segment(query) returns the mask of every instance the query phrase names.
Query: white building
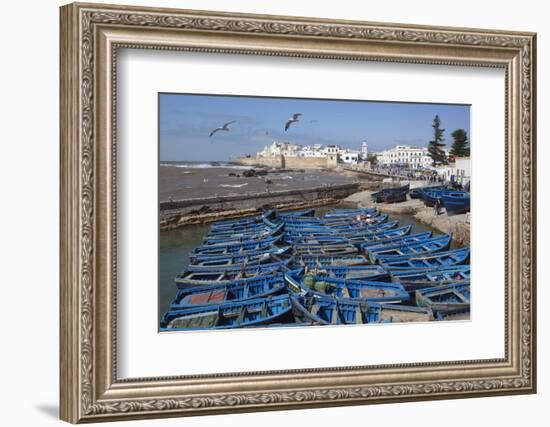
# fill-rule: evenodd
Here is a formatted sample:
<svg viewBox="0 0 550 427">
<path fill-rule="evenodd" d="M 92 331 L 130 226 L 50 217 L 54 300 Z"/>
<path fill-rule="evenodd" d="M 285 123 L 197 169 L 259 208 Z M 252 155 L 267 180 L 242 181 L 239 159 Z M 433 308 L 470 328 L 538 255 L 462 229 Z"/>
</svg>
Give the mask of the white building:
<svg viewBox="0 0 550 427">
<path fill-rule="evenodd" d="M 471 161 L 469 157 L 456 157 L 455 162 L 437 169 L 438 175 L 442 176 L 446 181 L 453 181 L 458 183 L 464 185 L 471 180 Z"/>
<path fill-rule="evenodd" d="M 257 153 L 259 157 L 269 157 L 281 155 L 290 156 L 296 156 L 302 151 L 303 147 L 300 145 L 291 143 L 286 141 L 284 142 L 278 142 L 274 141 L 271 145 L 266 146 L 261 152 Z"/>
<path fill-rule="evenodd" d="M 339 156 L 341 162 L 347 164 L 357 164 L 361 159 L 361 152 L 356 150 L 349 149 L 345 149 L 340 151 Z"/>
<path fill-rule="evenodd" d="M 362 143 L 361 152 L 361 158 L 364 160 L 366 160 L 368 156 L 368 144 L 366 140 L 365 139 Z"/>
<path fill-rule="evenodd" d="M 316 145 L 308 146 L 304 146 L 300 152 L 299 151 L 299 156 L 306 157 L 325 157 L 326 155 L 321 151 L 322 145 L 320 144 L 314 144 Z"/>
<path fill-rule="evenodd" d="M 432 161 L 431 157 L 429 157 L 427 148 L 416 146 L 399 145 L 395 147 L 377 154 L 377 159 L 379 164 L 389 166 L 407 166 L 412 169 L 415 169 L 431 165 Z"/>
<path fill-rule="evenodd" d="M 365 158 L 368 149 L 366 142 L 363 142 L 362 150 L 360 151 L 347 148 L 343 148 L 339 145 L 333 144 L 325 146 L 321 144 L 315 144 L 304 146 L 297 144 L 293 144 L 287 141 L 283 142 L 278 142 L 274 141 L 272 144 L 265 146 L 263 150 L 257 153 L 257 157 L 276 157 L 276 156 L 317 158 L 328 157 L 332 157 L 338 162 L 348 164 L 356 164 Z"/>
<path fill-rule="evenodd" d="M 326 154 L 339 154 L 342 149 L 339 145 L 335 145 L 331 144 L 332 145 L 327 145 L 322 151 Z"/>
</svg>

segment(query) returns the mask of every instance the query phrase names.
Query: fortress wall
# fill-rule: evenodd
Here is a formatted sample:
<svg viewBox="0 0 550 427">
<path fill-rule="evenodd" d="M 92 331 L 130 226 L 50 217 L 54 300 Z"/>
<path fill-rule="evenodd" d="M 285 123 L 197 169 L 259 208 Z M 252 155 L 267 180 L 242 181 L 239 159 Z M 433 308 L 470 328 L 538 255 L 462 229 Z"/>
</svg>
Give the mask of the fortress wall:
<svg viewBox="0 0 550 427">
<path fill-rule="evenodd" d="M 273 157 L 240 157 L 236 160 L 241 164 L 253 167 L 254 166 L 263 166 L 273 168 L 284 168 L 282 156 L 275 156 Z"/>
<path fill-rule="evenodd" d="M 294 169 L 322 168 L 327 168 L 327 161 L 326 157 L 296 157 L 284 156 L 285 168 Z"/>
<path fill-rule="evenodd" d="M 287 156 L 274 156 L 272 157 L 240 157 L 236 160 L 241 164 L 251 166 L 262 166 L 274 168 L 303 169 L 327 168 L 328 164 L 326 157 L 309 157 Z"/>
</svg>

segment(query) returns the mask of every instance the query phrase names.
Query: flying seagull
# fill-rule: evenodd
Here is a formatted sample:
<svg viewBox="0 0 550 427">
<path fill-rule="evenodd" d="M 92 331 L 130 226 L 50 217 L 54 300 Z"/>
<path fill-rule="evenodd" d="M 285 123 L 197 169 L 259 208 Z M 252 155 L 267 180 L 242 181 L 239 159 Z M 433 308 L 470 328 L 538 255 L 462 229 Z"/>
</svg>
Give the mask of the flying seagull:
<svg viewBox="0 0 550 427">
<path fill-rule="evenodd" d="M 287 131 L 291 124 L 299 121 L 299 117 L 303 114 L 299 113 L 294 113 L 291 118 L 288 119 L 285 125 L 285 131 Z"/>
<path fill-rule="evenodd" d="M 228 131 L 230 130 L 228 126 L 233 123 L 235 123 L 235 121 L 231 121 L 224 124 L 223 125 L 223 126 L 213 129 L 209 135 L 209 137 L 212 137 L 216 132 L 221 131 Z"/>
</svg>

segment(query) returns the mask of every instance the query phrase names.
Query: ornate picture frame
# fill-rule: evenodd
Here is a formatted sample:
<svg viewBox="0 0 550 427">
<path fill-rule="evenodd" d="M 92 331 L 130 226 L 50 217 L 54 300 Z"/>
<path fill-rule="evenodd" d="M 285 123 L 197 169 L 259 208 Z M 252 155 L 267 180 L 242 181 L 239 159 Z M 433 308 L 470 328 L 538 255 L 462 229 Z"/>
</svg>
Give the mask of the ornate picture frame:
<svg viewBox="0 0 550 427">
<path fill-rule="evenodd" d="M 72 4 L 61 7 L 61 32 L 60 133 L 61 137 L 60 338 L 61 419 L 74 423 L 83 422 L 303 408 L 526 393 L 536 392 L 536 68 L 536 35 L 530 33 L 346 21 L 88 4 Z M 117 380 L 116 289 L 116 64 L 118 48 L 176 50 L 234 54 L 303 57 L 329 59 L 382 61 L 421 64 L 466 65 L 504 68 L 506 75 L 506 151 L 505 274 L 505 358 L 499 359 L 299 370 Z"/>
</svg>

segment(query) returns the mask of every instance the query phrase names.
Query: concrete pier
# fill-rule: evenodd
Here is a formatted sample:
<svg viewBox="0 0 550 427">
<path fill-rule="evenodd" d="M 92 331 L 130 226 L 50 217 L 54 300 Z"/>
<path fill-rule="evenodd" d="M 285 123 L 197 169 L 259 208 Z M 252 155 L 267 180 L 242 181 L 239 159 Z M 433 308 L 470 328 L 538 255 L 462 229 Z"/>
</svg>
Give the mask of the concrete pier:
<svg viewBox="0 0 550 427">
<path fill-rule="evenodd" d="M 160 230 L 164 231 L 192 224 L 197 224 L 211 222 L 219 220 L 260 214 L 263 209 L 274 209 L 283 210 L 301 209 L 337 203 L 359 189 L 359 183 L 328 185 L 306 189 L 278 191 L 237 195 L 233 196 L 197 198 L 175 201 L 160 202 Z"/>
</svg>

